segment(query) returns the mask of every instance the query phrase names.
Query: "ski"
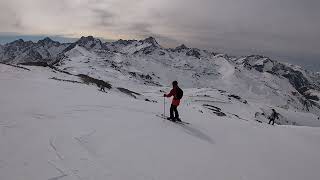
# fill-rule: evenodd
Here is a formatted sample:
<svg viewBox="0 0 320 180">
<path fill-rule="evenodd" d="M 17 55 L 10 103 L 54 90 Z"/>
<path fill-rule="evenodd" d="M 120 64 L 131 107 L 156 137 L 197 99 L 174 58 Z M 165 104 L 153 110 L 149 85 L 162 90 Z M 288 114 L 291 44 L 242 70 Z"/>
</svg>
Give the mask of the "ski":
<svg viewBox="0 0 320 180">
<path fill-rule="evenodd" d="M 189 125 L 190 123 L 183 121 L 174 121 L 167 119 L 168 117 L 162 115 L 158 115 L 158 113 L 156 116 L 171 122 L 178 124 L 185 125 Z"/>
</svg>

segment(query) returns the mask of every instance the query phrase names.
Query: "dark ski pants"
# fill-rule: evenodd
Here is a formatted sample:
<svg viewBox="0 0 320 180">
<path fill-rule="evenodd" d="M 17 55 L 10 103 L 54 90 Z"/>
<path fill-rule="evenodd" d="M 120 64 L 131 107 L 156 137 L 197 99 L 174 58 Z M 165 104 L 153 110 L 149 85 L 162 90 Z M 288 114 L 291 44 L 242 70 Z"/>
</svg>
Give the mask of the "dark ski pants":
<svg viewBox="0 0 320 180">
<path fill-rule="evenodd" d="M 105 87 L 104 86 L 100 86 L 100 91 L 106 92 L 105 89 Z"/>
<path fill-rule="evenodd" d="M 270 119 L 269 122 L 270 125 L 272 121 L 272 124 L 273 126 L 275 122 L 274 119 Z"/>
<path fill-rule="evenodd" d="M 171 104 L 170 111 L 170 118 L 173 119 L 179 119 L 179 114 L 177 108 L 177 106 Z"/>
</svg>

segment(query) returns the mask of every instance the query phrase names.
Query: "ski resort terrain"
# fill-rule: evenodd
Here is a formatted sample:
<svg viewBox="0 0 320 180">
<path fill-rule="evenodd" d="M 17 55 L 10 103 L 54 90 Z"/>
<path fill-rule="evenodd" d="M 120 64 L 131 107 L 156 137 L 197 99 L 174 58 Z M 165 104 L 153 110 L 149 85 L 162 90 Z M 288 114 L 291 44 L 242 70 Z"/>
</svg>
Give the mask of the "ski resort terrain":
<svg viewBox="0 0 320 180">
<path fill-rule="evenodd" d="M 0 180 L 102 180 L 107 179 L 120 180 L 163 179 L 192 180 L 197 179 L 206 180 L 219 179 L 240 180 L 268 180 L 272 179 L 291 180 L 318 180 L 320 163 L 320 109 L 320 75 L 297 66 L 280 62 L 263 56 L 255 55 L 240 57 L 232 57 L 225 54 L 192 48 L 182 45 L 175 48 L 164 48 L 152 37 L 142 40 L 120 40 L 113 42 L 103 42 L 89 35 L 73 43 L 62 43 L 46 38 L 37 42 L 19 40 L 0 46 Z M 179 110 L 181 119 L 191 124 L 177 124 L 158 117 L 164 113 L 168 115 L 171 99 L 164 99 L 163 94 L 170 92 L 172 80 L 177 80 L 184 93 Z M 268 124 L 271 109 L 275 109 L 280 114 L 275 126 Z M 106 92 L 100 91 L 101 86 L 105 88 Z"/>
</svg>

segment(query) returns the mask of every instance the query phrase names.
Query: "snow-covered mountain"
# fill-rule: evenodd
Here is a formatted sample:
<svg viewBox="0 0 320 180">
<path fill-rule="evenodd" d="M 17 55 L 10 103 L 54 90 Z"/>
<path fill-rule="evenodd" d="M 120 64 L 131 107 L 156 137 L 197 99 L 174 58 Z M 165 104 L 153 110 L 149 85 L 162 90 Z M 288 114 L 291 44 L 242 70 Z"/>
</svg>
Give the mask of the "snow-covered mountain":
<svg viewBox="0 0 320 180">
<path fill-rule="evenodd" d="M 38 180 L 94 180 L 117 179 L 122 180 L 161 179 L 191 180 L 198 179 L 205 180 L 220 179 L 237 180 L 241 179 L 254 180 L 286 179 L 291 180 L 319 180 L 320 150 L 319 84 L 319 74 L 307 71 L 299 67 L 278 62 L 262 56 L 230 57 L 226 55 L 188 47 L 184 45 L 170 49 L 161 47 L 153 37 L 142 40 L 122 40 L 104 43 L 93 37 L 84 37 L 73 43 L 66 44 L 53 41 L 47 38 L 36 43 L 19 40 L 0 47 L 0 77 L 0 179 L 7 180 L 27 179 Z M 185 93 L 179 108 L 180 118 L 190 125 L 179 125 L 156 116 L 168 112 L 170 101 L 163 98 L 163 94 L 170 91 L 170 82 L 177 79 Z M 267 125 L 272 107 L 280 114 L 276 122 L 277 126 Z M 106 88 L 106 92 L 98 91 L 102 85 Z"/>
<path fill-rule="evenodd" d="M 124 180 L 159 179 L 192 180 L 198 179 L 205 180 L 220 179 L 237 180 L 241 179 L 254 180 L 286 179 L 291 180 L 318 180 L 320 176 L 319 168 L 320 164 L 319 150 L 320 146 L 320 122 L 315 114 L 277 107 L 273 107 L 280 113 L 280 120 L 276 120 L 276 124 L 292 124 L 319 127 L 271 126 L 262 113 L 269 114 L 271 106 L 266 99 L 244 99 L 225 91 L 211 88 L 185 88 L 183 100 L 179 109 L 180 117 L 191 125 L 179 125 L 155 116 L 163 112 L 163 93 L 170 91 L 169 87 L 148 86 L 136 84 L 123 84 L 127 90 L 121 89 L 115 83 L 107 93 L 98 91 L 96 86 L 86 84 L 81 77 L 59 72 L 48 67 L 12 66 L 0 64 L 0 180 L 44 180 L 103 180 L 107 179 Z M 166 109 L 171 104 L 166 101 Z M 253 86 L 252 92 L 258 91 Z"/>
<path fill-rule="evenodd" d="M 2 48 L 2 53 L 0 53 L 0 56 L 1 62 L 12 64 L 19 64 L 27 62 L 42 62 L 53 63 L 57 57 L 65 48 L 69 46 L 69 44 L 62 44 L 58 42 L 54 41 L 49 38 L 44 38 L 46 39 L 40 40 L 36 43 L 35 43 L 31 41 L 25 41 L 21 39 L 15 41 L 4 45 Z"/>
<path fill-rule="evenodd" d="M 3 45 L 0 44 L 0 53 L 2 54 L 4 49 L 2 48 L 4 48 Z"/>
<path fill-rule="evenodd" d="M 183 88 L 214 88 L 234 94 L 244 99 L 254 102 L 262 101 L 268 105 L 274 106 L 296 111 L 309 112 L 320 115 L 319 95 L 320 85 L 319 74 L 305 70 L 300 67 L 276 61 L 266 57 L 254 55 L 243 57 L 230 57 L 227 55 L 189 47 L 182 45 L 175 48 L 164 48 L 152 37 L 142 40 L 120 40 L 113 42 L 104 42 L 91 36 L 86 37 L 82 37 L 77 41 L 73 43 L 61 43 L 53 41 L 48 37 L 35 43 L 28 41 L 18 40 L 4 45 L 0 54 L 0 62 L 12 64 L 30 64 L 35 65 L 35 62 L 46 63 L 59 70 L 76 75 L 83 74 L 118 85 L 125 86 L 131 85 L 162 86 L 167 86 L 174 80 L 178 80 Z"/>
</svg>

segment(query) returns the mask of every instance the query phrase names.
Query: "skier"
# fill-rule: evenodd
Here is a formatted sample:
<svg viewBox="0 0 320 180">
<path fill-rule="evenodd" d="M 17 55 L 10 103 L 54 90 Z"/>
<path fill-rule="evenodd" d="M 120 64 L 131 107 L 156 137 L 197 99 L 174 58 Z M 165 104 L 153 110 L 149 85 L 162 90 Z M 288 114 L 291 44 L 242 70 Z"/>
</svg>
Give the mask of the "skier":
<svg viewBox="0 0 320 180">
<path fill-rule="evenodd" d="M 100 91 L 102 92 L 106 92 L 105 89 L 106 88 L 102 85 L 100 85 Z"/>
<path fill-rule="evenodd" d="M 98 87 L 100 87 L 100 91 L 102 92 L 106 92 L 105 89 L 104 81 L 100 80 L 98 82 Z"/>
<path fill-rule="evenodd" d="M 272 109 L 272 113 L 270 117 L 269 116 L 269 120 L 270 120 L 268 124 L 271 124 L 271 121 L 273 126 L 275 122 L 275 119 L 279 119 L 279 115 L 278 117 L 279 114 L 274 110 L 276 109 Z"/>
<path fill-rule="evenodd" d="M 180 100 L 183 96 L 183 92 L 178 85 L 178 83 L 177 81 L 173 81 L 172 84 L 173 88 L 170 92 L 169 94 L 164 94 L 164 97 L 169 97 L 173 96 L 173 98 L 170 109 L 170 117 L 167 118 L 167 119 L 175 122 L 176 121 L 181 121 L 180 117 L 179 119 L 179 114 L 177 108 L 179 106 L 180 102 Z"/>
</svg>

